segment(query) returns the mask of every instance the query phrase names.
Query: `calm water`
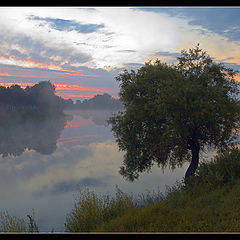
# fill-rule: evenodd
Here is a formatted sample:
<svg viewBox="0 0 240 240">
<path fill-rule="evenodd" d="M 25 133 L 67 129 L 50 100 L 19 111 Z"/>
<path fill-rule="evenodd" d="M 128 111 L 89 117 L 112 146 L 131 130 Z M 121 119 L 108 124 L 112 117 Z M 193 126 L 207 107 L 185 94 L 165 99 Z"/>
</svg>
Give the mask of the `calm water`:
<svg viewBox="0 0 240 240">
<path fill-rule="evenodd" d="M 64 231 L 64 225 L 66 214 L 70 212 L 74 205 L 74 196 L 77 192 L 77 189 L 87 187 L 97 193 L 110 194 L 114 194 L 116 185 L 125 192 L 129 193 L 138 194 L 160 189 L 164 193 L 166 185 L 170 186 L 183 177 L 188 165 L 185 165 L 172 171 L 167 168 L 163 173 L 160 168 L 154 167 L 151 173 L 145 173 L 141 175 L 139 179 L 134 182 L 127 182 L 118 172 L 122 163 L 123 153 L 119 151 L 109 126 L 106 125 L 105 120 L 111 116 L 111 112 L 107 111 L 68 111 L 69 116 L 68 120 L 64 119 L 37 121 L 26 121 L 20 124 L 9 124 L 4 127 L 0 127 L 0 198 L 1 200 L 0 211 L 8 211 L 10 215 L 27 219 L 26 215 L 32 213 L 33 207 L 36 214 L 36 218 L 40 231 L 45 232 L 51 231 L 53 228 L 55 232 Z"/>
</svg>

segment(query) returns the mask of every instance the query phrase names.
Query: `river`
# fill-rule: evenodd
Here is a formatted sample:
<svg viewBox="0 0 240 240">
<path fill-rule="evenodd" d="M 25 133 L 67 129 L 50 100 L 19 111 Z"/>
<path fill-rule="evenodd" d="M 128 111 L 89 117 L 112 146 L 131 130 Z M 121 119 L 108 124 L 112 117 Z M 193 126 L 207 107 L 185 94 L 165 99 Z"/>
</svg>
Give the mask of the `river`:
<svg viewBox="0 0 240 240">
<path fill-rule="evenodd" d="M 181 181 L 189 164 L 185 164 L 182 168 L 177 168 L 173 171 L 167 167 L 163 173 L 161 168 L 153 167 L 151 173 L 142 173 L 137 181 L 131 182 L 125 180 L 118 172 L 123 160 L 123 152 L 119 151 L 110 127 L 105 122 L 111 115 L 111 111 L 84 111 L 66 111 L 69 117 L 66 119 L 30 121 L 26 120 L 17 124 L 8 124 L 0 128 L 0 186 L 1 200 L 0 211 L 7 211 L 11 216 L 15 216 L 27 220 L 27 215 L 32 213 L 33 208 L 35 212 L 35 216 L 40 232 L 48 232 L 52 230 L 55 232 L 63 232 L 66 215 L 71 212 L 74 205 L 74 196 L 77 192 L 79 188 L 89 188 L 97 193 L 114 195 L 116 189 L 116 185 L 123 191 L 127 193 L 132 193 L 135 195 L 155 190 L 166 191 L 166 186 L 172 186 L 177 180 Z"/>
</svg>

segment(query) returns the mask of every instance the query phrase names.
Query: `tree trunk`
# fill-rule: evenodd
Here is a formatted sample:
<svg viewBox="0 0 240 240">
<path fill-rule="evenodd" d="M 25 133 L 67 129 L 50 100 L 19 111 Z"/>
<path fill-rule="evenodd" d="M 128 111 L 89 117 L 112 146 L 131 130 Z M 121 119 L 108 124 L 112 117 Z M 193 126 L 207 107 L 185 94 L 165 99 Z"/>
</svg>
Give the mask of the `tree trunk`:
<svg viewBox="0 0 240 240">
<path fill-rule="evenodd" d="M 190 164 L 186 172 L 185 176 L 185 180 L 186 180 L 194 174 L 198 166 L 199 160 L 199 154 L 200 146 L 197 140 L 196 141 L 192 141 L 191 145 L 190 143 L 190 147 L 192 154 L 192 159 Z"/>
</svg>

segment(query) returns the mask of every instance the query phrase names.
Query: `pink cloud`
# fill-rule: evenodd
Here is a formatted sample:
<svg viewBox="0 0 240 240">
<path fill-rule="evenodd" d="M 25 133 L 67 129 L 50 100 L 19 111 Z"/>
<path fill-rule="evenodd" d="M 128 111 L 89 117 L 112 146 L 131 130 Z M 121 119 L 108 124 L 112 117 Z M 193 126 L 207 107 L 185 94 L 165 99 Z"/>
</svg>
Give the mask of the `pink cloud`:
<svg viewBox="0 0 240 240">
<path fill-rule="evenodd" d="M 109 89 L 94 88 L 79 86 L 81 85 L 71 84 L 54 84 L 54 87 L 55 85 L 57 91 L 65 90 L 78 91 L 97 92 L 109 92 Z"/>
<path fill-rule="evenodd" d="M 90 120 L 85 120 L 87 121 L 77 121 L 67 122 L 65 126 L 63 127 L 66 128 L 71 128 L 71 127 L 75 128 L 87 125 L 91 125 L 94 123 Z"/>
</svg>

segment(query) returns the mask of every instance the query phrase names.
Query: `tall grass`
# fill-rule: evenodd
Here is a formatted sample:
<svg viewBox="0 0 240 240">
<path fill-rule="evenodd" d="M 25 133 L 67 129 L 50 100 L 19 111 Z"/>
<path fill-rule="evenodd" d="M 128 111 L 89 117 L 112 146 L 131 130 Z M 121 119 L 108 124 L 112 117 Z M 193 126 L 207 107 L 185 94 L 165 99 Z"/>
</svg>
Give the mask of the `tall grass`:
<svg viewBox="0 0 240 240">
<path fill-rule="evenodd" d="M 74 232 L 163 232 L 211 232 L 240 231 L 240 150 L 236 147 L 230 147 L 219 153 L 211 162 L 205 162 L 201 163 L 196 173 L 188 183 L 178 182 L 173 187 L 168 187 L 165 195 L 159 192 L 142 194 L 135 198 L 131 195 L 124 194 L 119 188 L 114 199 L 107 196 L 100 197 L 96 194 L 88 190 L 82 191 L 76 200 L 74 208 L 67 218 L 65 226 L 67 231 Z"/>
<path fill-rule="evenodd" d="M 98 195 L 91 191 L 87 188 L 79 191 L 78 195 L 75 199 L 75 203 L 74 208 L 71 213 L 67 215 L 66 220 L 65 227 L 67 232 L 87 232 L 91 231 L 95 229 L 97 225 L 101 224 L 106 221 L 108 221 L 118 216 L 120 216 L 128 212 L 136 211 L 137 205 L 133 200 L 133 196 L 124 193 L 116 186 L 116 192 L 115 197 L 110 197 L 110 195 Z"/>
<path fill-rule="evenodd" d="M 14 217 L 16 216 L 10 216 L 8 212 L 7 211 L 3 212 L 0 212 L 0 232 L 39 232 L 38 229 L 38 227 L 35 218 L 35 213 L 33 208 L 32 211 L 32 215 L 27 215 L 28 219 L 28 221 L 23 220 L 25 219 Z"/>
</svg>

